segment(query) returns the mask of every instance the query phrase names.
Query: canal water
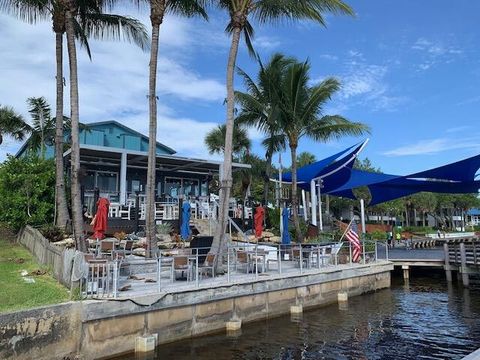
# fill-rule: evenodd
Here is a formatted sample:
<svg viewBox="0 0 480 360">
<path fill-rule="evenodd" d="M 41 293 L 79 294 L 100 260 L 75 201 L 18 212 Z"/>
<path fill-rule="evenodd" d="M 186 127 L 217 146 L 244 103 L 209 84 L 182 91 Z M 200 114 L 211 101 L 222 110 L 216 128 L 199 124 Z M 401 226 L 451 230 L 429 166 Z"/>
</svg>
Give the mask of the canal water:
<svg viewBox="0 0 480 360">
<path fill-rule="evenodd" d="M 231 335 L 223 333 L 160 346 L 155 354 L 141 358 L 151 360 L 176 359 L 199 359 L 203 360 L 242 359 L 460 359 L 480 347 L 480 289 L 465 289 L 459 284 L 448 285 L 444 280 L 444 275 L 440 273 L 434 277 L 413 276 L 406 286 L 401 278 L 393 278 L 391 288 L 349 299 L 348 306 L 341 308 L 336 304 L 304 312 L 302 317 L 285 316 L 255 323 L 243 325 L 241 332 Z M 120 359 L 140 359 L 131 354 Z"/>
</svg>

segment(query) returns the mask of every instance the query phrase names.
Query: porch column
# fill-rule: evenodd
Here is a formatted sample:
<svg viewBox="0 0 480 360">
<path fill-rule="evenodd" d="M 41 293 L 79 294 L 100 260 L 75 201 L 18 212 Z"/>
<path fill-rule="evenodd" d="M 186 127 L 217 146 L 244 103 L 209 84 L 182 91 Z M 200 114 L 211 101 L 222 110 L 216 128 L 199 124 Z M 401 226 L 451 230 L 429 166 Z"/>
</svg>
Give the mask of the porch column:
<svg viewBox="0 0 480 360">
<path fill-rule="evenodd" d="M 316 206 L 317 208 L 316 195 L 315 181 L 313 180 L 311 180 L 310 184 L 311 204 L 311 223 L 316 226 L 317 225 Z"/>
<path fill-rule="evenodd" d="M 360 199 L 361 217 L 362 233 L 365 234 L 366 232 L 365 216 L 365 212 L 364 199 Z M 383 223 L 383 214 L 382 216 L 382 225 Z"/>
<path fill-rule="evenodd" d="M 127 153 L 123 152 L 121 155 L 120 177 L 120 194 L 119 199 L 121 204 L 124 205 L 126 204 L 127 190 Z"/>
</svg>

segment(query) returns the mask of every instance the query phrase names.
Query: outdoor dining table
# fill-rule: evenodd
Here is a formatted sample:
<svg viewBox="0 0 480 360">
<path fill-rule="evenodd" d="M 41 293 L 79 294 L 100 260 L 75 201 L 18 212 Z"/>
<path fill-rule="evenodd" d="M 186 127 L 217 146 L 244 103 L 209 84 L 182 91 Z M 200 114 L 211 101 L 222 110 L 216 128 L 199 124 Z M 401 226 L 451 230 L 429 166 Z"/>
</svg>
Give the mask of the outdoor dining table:
<svg viewBox="0 0 480 360">
<path fill-rule="evenodd" d="M 265 271 L 266 267 L 266 258 L 269 252 L 269 250 L 261 249 L 257 250 L 246 250 L 247 256 L 249 256 L 250 261 L 253 265 L 254 262 L 256 264 L 255 260 L 259 258 L 261 258 L 262 267 L 262 271 Z"/>
</svg>

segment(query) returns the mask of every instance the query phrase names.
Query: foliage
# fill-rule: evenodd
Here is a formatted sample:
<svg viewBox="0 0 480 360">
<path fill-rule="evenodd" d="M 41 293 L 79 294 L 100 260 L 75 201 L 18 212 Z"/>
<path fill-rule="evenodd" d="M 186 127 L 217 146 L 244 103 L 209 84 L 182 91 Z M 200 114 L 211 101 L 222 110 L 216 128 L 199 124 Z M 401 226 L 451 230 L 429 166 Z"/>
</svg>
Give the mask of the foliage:
<svg viewBox="0 0 480 360">
<path fill-rule="evenodd" d="M 55 242 L 63 240 L 65 234 L 63 230 L 52 224 L 43 224 L 39 229 L 43 236 L 51 242 Z"/>
<path fill-rule="evenodd" d="M 280 234 L 280 209 L 278 208 L 267 208 L 269 221 L 270 221 L 270 228 L 269 230 L 277 234 L 277 235 Z"/>
<path fill-rule="evenodd" d="M 23 138 L 30 132 L 30 128 L 21 115 L 17 114 L 11 107 L 4 106 L 0 106 L 0 145 L 2 144 L 4 135 L 8 135 L 19 141 L 24 139 Z"/>
<path fill-rule="evenodd" d="M 408 226 L 402 228 L 402 231 L 409 232 L 417 234 L 423 234 L 421 235 L 432 233 L 436 233 L 436 231 L 435 229 L 431 227 L 415 226 Z"/>
<path fill-rule="evenodd" d="M 35 283 L 26 283 L 20 273 L 23 269 L 30 273 L 39 269 L 43 272 L 48 270 L 39 266 L 34 260 L 32 255 L 23 246 L 6 241 L 5 238 L 0 238 L 0 284 L 2 284 L 2 290 L 0 293 L 0 313 L 3 312 L 31 308 L 44 305 L 57 303 L 69 300 L 67 289 L 57 283 L 53 277 L 48 274 L 36 276 L 31 276 L 35 281 Z"/>
<path fill-rule="evenodd" d="M 0 222 L 4 222 L 17 232 L 25 224 L 38 225 L 53 223 L 54 207 L 55 169 L 53 160 L 43 160 L 38 158 L 32 157 L 17 159 L 11 156 L 0 166 L 0 204 Z"/>
<path fill-rule="evenodd" d="M 384 231 L 376 230 L 375 230 L 369 234 L 371 238 L 371 239 L 376 240 L 386 240 L 387 235 L 386 234 Z"/>
<path fill-rule="evenodd" d="M 473 228 L 475 232 L 480 232 L 480 225 L 475 225 Z"/>
<path fill-rule="evenodd" d="M 226 125 L 220 125 L 213 129 L 206 134 L 204 141 L 208 149 L 210 154 L 219 154 L 224 152 L 225 144 L 225 139 Z M 238 156 L 250 148 L 251 142 L 248 136 L 247 130 L 243 127 L 235 125 L 233 135 L 233 153 Z"/>
<path fill-rule="evenodd" d="M 159 234 L 167 235 L 173 232 L 172 224 L 164 222 L 166 223 L 157 224 L 156 227 L 156 233 Z"/>
</svg>

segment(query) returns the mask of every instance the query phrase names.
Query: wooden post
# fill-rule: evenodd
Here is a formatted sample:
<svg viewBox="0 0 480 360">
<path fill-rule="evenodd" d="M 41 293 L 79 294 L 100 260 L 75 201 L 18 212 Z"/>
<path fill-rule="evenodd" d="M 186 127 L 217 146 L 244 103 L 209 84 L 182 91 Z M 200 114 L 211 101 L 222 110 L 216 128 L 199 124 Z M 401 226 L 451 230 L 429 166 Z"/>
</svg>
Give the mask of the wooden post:
<svg viewBox="0 0 480 360">
<path fill-rule="evenodd" d="M 407 265 L 402 265 L 404 281 L 407 282 L 409 281 L 409 266 Z"/>
<path fill-rule="evenodd" d="M 446 279 L 448 282 L 452 282 L 452 271 L 450 267 L 448 243 L 445 242 L 444 244 L 444 248 L 445 266 Z"/>
<path fill-rule="evenodd" d="M 466 259 L 465 243 L 461 242 L 463 243 L 460 243 L 460 247 L 461 265 L 461 269 L 460 269 L 462 277 L 462 281 L 465 288 L 469 286 L 469 276 L 467 268 Z"/>
</svg>

